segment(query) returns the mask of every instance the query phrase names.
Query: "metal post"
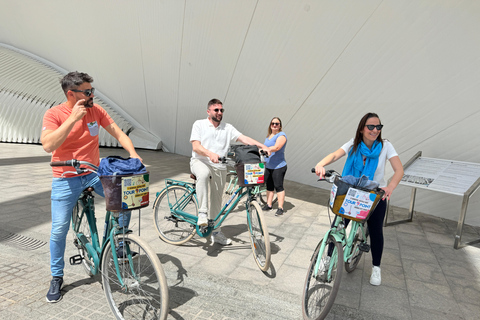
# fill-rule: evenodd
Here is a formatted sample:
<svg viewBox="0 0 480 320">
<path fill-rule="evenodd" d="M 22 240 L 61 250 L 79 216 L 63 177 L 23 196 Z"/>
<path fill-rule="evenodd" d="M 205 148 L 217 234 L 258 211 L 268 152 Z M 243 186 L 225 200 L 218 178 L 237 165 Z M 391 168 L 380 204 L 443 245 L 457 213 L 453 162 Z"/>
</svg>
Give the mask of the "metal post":
<svg viewBox="0 0 480 320">
<path fill-rule="evenodd" d="M 455 237 L 454 246 L 455 249 L 458 249 L 462 243 L 461 244 L 461 239 L 463 231 L 464 222 L 465 222 L 466 213 L 468 206 L 469 199 L 473 193 L 475 193 L 480 186 L 480 178 L 476 180 L 476 181 L 465 193 L 463 197 L 462 205 L 460 215 L 457 226 L 457 229 Z M 480 242 L 480 239 L 475 240 L 470 242 L 465 243 L 467 244 L 472 244 Z"/>
<path fill-rule="evenodd" d="M 389 200 L 387 203 L 387 209 L 384 222 L 384 227 L 398 224 L 406 222 L 412 222 L 413 220 L 413 214 L 415 202 L 416 192 L 416 188 L 413 188 L 411 195 L 410 205 L 409 212 L 409 217 L 406 219 L 389 222 L 388 223 Z M 404 166 L 403 165 L 404 170 L 407 168 L 417 160 L 422 155 L 422 151 L 418 151 L 413 157 L 406 162 Z M 388 181 L 388 184 L 391 180 L 391 177 Z"/>
<path fill-rule="evenodd" d="M 141 214 L 141 209 L 137 210 L 139 211 L 138 217 L 139 215 L 138 230 L 138 235 L 140 238 L 140 228 Z"/>
</svg>

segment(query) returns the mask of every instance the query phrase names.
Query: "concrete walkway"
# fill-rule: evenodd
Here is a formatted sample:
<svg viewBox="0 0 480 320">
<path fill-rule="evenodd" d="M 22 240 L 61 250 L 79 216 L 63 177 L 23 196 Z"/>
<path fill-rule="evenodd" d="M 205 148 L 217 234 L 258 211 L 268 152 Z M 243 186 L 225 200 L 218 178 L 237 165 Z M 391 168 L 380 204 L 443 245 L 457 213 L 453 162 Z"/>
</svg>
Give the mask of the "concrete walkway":
<svg viewBox="0 0 480 320">
<path fill-rule="evenodd" d="M 272 250 L 272 267 L 266 274 L 259 271 L 252 256 L 247 231 L 245 212 L 242 205 L 224 223 L 223 232 L 233 240 L 233 246 L 224 247 L 209 244 L 209 240 L 196 237 L 184 246 L 169 245 L 159 239 L 153 227 L 151 206 L 134 215 L 130 226 L 136 231 L 140 225 L 141 234 L 157 252 L 168 278 L 171 310 L 168 319 L 302 319 L 301 302 L 303 284 L 310 258 L 316 245 L 330 225 L 326 204 L 330 192 L 287 180 L 286 214 L 282 217 L 275 217 L 272 212 L 266 215 Z M 371 257 L 368 253 L 353 273 L 344 275 L 339 293 L 328 319 L 478 319 L 480 312 L 480 246 L 467 246 L 455 251 L 453 245 L 456 222 L 416 212 L 413 222 L 385 228 L 385 248 L 382 263 L 382 285 L 378 287 L 370 286 Z M 0 319 L 112 319 L 98 277 L 90 278 L 85 275 L 81 266 L 66 266 L 64 296 L 58 304 L 46 304 L 45 297 L 50 282 L 48 241 L 50 230 L 50 195 L 51 179 L 50 158 L 39 145 L 29 145 L 0 143 L 0 175 L 2 179 L 0 207 Z M 151 180 L 151 202 L 164 185 L 165 177 L 189 181 L 189 157 L 140 149 L 140 154 L 149 168 Z M 465 226 L 464 240 L 480 238 L 480 228 Z M 103 200 L 98 196 L 96 205 L 100 230 L 103 230 Z M 126 155 L 122 149 L 101 148 L 101 155 Z M 66 257 L 76 254 L 69 234 Z M 405 210 L 394 209 L 393 215 L 397 217 L 406 214 Z"/>
</svg>

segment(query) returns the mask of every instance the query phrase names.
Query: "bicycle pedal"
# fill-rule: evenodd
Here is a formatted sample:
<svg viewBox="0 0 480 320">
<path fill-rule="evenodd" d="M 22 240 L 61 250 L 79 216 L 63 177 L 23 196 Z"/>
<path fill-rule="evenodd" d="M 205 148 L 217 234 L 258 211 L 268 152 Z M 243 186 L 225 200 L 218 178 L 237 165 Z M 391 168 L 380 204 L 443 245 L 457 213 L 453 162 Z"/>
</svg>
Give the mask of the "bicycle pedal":
<svg viewBox="0 0 480 320">
<path fill-rule="evenodd" d="M 363 243 L 360 243 L 358 247 L 360 251 L 367 253 L 368 253 L 370 249 L 370 245 L 366 243 L 362 242 Z"/>
<path fill-rule="evenodd" d="M 69 258 L 70 265 L 77 265 L 82 263 L 83 258 L 82 256 L 78 254 L 79 255 L 75 255 Z"/>
</svg>

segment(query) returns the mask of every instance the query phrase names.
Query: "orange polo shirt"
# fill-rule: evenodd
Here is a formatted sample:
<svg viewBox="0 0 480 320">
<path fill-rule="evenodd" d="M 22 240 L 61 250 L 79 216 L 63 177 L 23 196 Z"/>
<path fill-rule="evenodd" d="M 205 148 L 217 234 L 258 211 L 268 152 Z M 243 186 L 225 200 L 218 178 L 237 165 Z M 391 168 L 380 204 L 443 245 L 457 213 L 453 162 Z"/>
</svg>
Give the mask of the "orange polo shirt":
<svg viewBox="0 0 480 320">
<path fill-rule="evenodd" d="M 99 130 L 100 126 L 105 127 L 115 122 L 102 107 L 96 104 L 91 108 L 87 108 L 87 114 L 81 120 L 77 121 L 64 142 L 53 152 L 51 161 L 64 161 L 74 159 L 90 162 L 98 166 L 100 161 L 99 156 Z M 70 115 L 72 110 L 64 103 L 47 110 L 44 116 L 42 130 L 55 130 L 60 127 L 62 123 L 66 121 Z M 74 171 L 73 167 L 52 167 L 53 177 L 61 177 L 62 173 L 66 171 Z M 75 175 L 66 175 L 66 177 L 70 177 Z"/>
</svg>

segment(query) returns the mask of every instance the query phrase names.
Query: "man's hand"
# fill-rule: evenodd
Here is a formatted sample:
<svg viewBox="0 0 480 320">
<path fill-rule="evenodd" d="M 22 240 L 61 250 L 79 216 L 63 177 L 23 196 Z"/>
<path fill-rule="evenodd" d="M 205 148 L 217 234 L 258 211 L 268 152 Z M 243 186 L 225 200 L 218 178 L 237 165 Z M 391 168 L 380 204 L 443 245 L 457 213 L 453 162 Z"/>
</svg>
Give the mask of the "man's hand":
<svg viewBox="0 0 480 320">
<path fill-rule="evenodd" d="M 219 158 L 221 157 L 217 154 L 213 152 L 209 152 L 208 157 L 209 158 L 211 162 L 215 163 L 219 163 Z"/>
<path fill-rule="evenodd" d="M 143 159 L 135 152 L 131 153 L 130 154 L 130 158 L 138 158 L 143 164 Z"/>
<path fill-rule="evenodd" d="M 70 117 L 76 122 L 83 118 L 86 115 L 87 111 L 84 105 L 85 101 L 85 99 L 82 99 L 77 101 L 72 110 Z"/>
<path fill-rule="evenodd" d="M 272 153 L 270 148 L 265 146 L 264 146 L 262 147 L 261 147 L 260 151 L 263 151 L 267 153 L 267 156 L 270 156 L 271 154 Z"/>
</svg>

